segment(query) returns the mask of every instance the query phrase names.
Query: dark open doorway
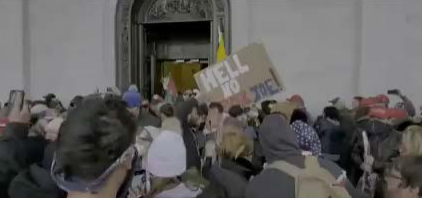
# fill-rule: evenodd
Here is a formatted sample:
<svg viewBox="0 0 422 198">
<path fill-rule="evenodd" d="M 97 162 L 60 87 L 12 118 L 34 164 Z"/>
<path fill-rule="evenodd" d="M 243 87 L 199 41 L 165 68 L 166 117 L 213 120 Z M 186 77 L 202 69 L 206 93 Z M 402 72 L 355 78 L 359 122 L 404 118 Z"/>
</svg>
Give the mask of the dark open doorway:
<svg viewBox="0 0 422 198">
<path fill-rule="evenodd" d="M 180 63 L 183 58 L 185 63 L 190 62 L 199 62 L 201 66 L 215 63 L 218 42 L 219 30 L 223 31 L 227 53 L 230 53 L 231 36 L 230 19 L 230 0 L 118 0 L 116 8 L 116 19 L 115 23 L 116 37 L 116 86 L 123 90 L 127 89 L 130 84 L 136 84 L 143 88 L 143 92 L 148 96 L 155 91 L 156 79 L 149 85 L 144 84 L 153 78 L 158 79 L 155 75 L 151 75 L 152 69 L 147 67 L 160 65 L 163 62 L 175 62 Z M 171 51 L 182 56 L 176 57 L 158 58 L 160 47 L 156 48 L 156 54 L 150 53 L 152 44 L 147 44 L 151 38 L 165 41 L 167 37 L 176 42 L 189 41 L 197 43 L 202 49 L 191 48 L 186 46 L 181 48 L 173 46 L 173 48 L 163 47 L 162 49 L 171 49 Z M 188 56 L 184 56 L 186 51 L 192 54 Z M 203 46 L 208 44 L 209 48 L 205 49 Z M 203 56 L 207 50 L 208 56 Z M 206 44 L 204 38 L 207 37 Z"/>
<path fill-rule="evenodd" d="M 198 21 L 194 22 L 164 23 L 143 24 L 144 31 L 145 55 L 144 62 L 140 72 L 140 85 L 145 96 L 151 96 L 154 94 L 163 94 L 161 83 L 162 78 L 171 75 L 175 82 L 179 91 L 183 92 L 188 89 L 196 88 L 194 81 L 193 74 L 208 66 L 210 58 L 211 46 L 211 21 Z"/>
</svg>

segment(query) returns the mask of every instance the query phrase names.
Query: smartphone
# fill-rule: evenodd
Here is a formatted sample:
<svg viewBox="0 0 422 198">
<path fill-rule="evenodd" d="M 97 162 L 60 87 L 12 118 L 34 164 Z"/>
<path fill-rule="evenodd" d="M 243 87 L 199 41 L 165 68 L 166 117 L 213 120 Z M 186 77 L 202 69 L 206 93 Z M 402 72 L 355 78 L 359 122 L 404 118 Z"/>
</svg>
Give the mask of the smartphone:
<svg viewBox="0 0 422 198">
<path fill-rule="evenodd" d="M 399 95 L 399 90 L 395 89 L 391 90 L 388 90 L 388 92 L 386 92 L 390 95 Z"/>
<path fill-rule="evenodd" d="M 11 90 L 9 96 L 9 101 L 8 99 L 10 110 L 14 105 L 15 107 L 15 98 L 18 97 L 19 97 L 21 101 L 20 102 L 20 107 L 18 108 L 22 109 L 23 108 L 25 93 L 23 90 Z"/>
</svg>

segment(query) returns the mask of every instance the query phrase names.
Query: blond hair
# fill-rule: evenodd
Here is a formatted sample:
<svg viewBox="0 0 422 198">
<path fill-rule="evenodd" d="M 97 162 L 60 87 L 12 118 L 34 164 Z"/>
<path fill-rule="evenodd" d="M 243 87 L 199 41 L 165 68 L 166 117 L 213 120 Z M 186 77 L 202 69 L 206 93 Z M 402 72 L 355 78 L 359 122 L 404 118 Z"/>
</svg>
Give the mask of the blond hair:
<svg viewBox="0 0 422 198">
<path fill-rule="evenodd" d="M 245 158 L 253 154 L 253 143 L 245 134 L 237 132 L 227 132 L 223 134 L 222 141 L 218 147 L 217 151 L 220 156 L 230 158 L 236 159 L 239 158 Z"/>
<path fill-rule="evenodd" d="M 403 134 L 402 141 L 402 142 L 408 149 L 408 153 L 411 155 L 417 156 L 422 155 L 422 127 L 418 126 L 411 126 L 407 128 Z"/>
</svg>

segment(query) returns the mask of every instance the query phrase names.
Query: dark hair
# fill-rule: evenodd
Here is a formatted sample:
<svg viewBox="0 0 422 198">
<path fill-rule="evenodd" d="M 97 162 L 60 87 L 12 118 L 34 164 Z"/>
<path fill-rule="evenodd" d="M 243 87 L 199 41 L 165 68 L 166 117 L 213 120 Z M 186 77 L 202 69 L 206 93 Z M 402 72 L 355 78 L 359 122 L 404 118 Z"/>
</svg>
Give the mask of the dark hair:
<svg viewBox="0 0 422 198">
<path fill-rule="evenodd" d="M 165 104 L 164 104 L 160 107 L 159 111 L 167 117 L 172 117 L 176 114 L 174 113 L 175 111 L 173 105 L 172 105 L 168 103 Z"/>
<path fill-rule="evenodd" d="M 216 102 L 212 102 L 211 104 L 210 102 L 209 109 L 216 109 L 214 108 L 218 109 L 219 113 L 223 113 L 224 109 L 224 108 L 221 103 Z"/>
<path fill-rule="evenodd" d="M 271 104 L 275 104 L 278 102 L 274 100 L 265 100 L 267 101 L 263 101 L 261 104 L 261 108 L 263 113 L 267 115 L 270 114 L 271 114 L 271 110 L 270 106 Z"/>
<path fill-rule="evenodd" d="M 308 118 L 306 114 L 303 110 L 299 109 L 297 109 L 293 111 L 291 118 L 290 124 L 292 124 L 294 122 L 299 120 L 305 123 L 309 122 L 308 121 Z"/>
<path fill-rule="evenodd" d="M 66 120 L 61 126 L 57 143 L 56 159 L 61 163 L 65 177 L 71 177 L 76 176 L 87 181 L 95 179 L 101 175 L 112 163 L 116 161 L 133 142 L 136 129 L 135 120 L 127 109 L 123 101 L 112 98 L 104 99 L 98 96 L 88 96 L 77 108 L 70 112 Z"/>
<path fill-rule="evenodd" d="M 323 111 L 324 111 L 324 113 L 325 117 L 333 120 L 340 121 L 340 117 L 338 109 L 332 106 L 327 106 L 329 107 L 325 107 Z"/>
<path fill-rule="evenodd" d="M 200 105 L 199 103 L 198 110 L 198 115 L 203 116 L 203 115 L 207 116 L 208 114 L 208 107 L 206 103 L 201 103 Z"/>
<path fill-rule="evenodd" d="M 388 167 L 387 168 L 387 172 L 390 172 L 394 170 L 400 172 L 403 182 L 404 188 L 409 187 L 409 186 L 413 188 L 422 187 L 422 157 L 420 156 L 407 156 L 405 157 L 401 157 L 396 160 Z"/>
<path fill-rule="evenodd" d="M 188 118 L 189 116 L 195 108 L 198 109 L 198 103 L 196 99 L 192 98 L 185 101 L 177 106 L 176 107 L 176 113 L 177 117 L 180 121 L 182 125 L 182 129 L 185 131 L 189 130 L 190 126 Z"/>
<path fill-rule="evenodd" d="M 235 105 L 231 107 L 230 106 L 229 112 L 228 112 L 230 116 L 235 118 L 243 114 L 244 112 L 243 108 L 239 105 Z"/>
</svg>

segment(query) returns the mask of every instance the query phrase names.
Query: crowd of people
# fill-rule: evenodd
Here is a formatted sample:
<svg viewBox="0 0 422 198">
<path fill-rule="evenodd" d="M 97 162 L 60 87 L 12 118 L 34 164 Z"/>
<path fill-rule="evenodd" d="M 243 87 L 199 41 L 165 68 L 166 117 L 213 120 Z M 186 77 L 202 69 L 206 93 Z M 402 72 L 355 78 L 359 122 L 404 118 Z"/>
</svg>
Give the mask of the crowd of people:
<svg viewBox="0 0 422 198">
<path fill-rule="evenodd" d="M 13 97 L 0 111 L 0 197 L 5 198 L 193 198 L 347 198 L 420 198 L 422 183 L 422 119 L 418 116 L 411 101 L 398 90 L 389 91 L 390 97 L 398 97 L 403 101 L 392 106 L 387 95 L 364 98 L 355 96 L 352 108 L 348 108 L 341 98 L 332 99 L 319 116 L 311 116 L 302 97 L 296 94 L 285 101 L 268 100 L 249 106 L 234 105 L 226 110 L 220 102 L 202 103 L 197 101 L 198 91 L 188 92 L 172 98 L 155 95 L 149 99 L 143 98 L 136 86 L 132 85 L 123 95 L 115 89 L 86 96 L 75 96 L 66 109 L 54 94 L 48 94 L 43 100 L 25 101 L 22 96 Z"/>
</svg>

